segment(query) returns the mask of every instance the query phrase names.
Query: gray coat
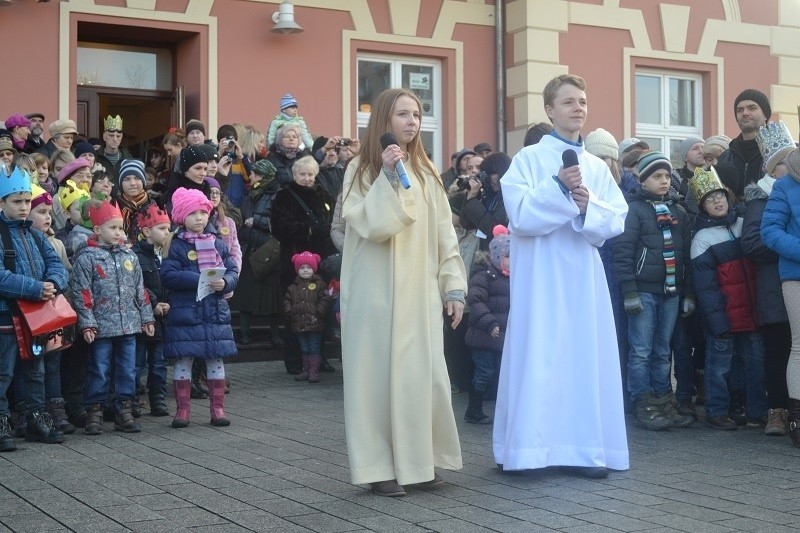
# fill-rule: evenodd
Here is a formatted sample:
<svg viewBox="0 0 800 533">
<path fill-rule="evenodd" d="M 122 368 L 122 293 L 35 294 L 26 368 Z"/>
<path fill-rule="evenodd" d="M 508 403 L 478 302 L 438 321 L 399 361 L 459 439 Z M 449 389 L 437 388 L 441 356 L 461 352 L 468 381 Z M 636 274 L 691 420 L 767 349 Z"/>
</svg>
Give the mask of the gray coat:
<svg viewBox="0 0 800 533">
<path fill-rule="evenodd" d="M 95 235 L 76 251 L 71 276 L 71 285 L 73 296 L 73 306 L 78 316 L 78 328 L 80 332 L 90 329 L 96 330 L 98 339 L 141 333 L 143 325 L 155 322 L 147 293 L 144 288 L 141 268 L 136 254 L 127 246 L 109 245 L 99 244 Z"/>
</svg>

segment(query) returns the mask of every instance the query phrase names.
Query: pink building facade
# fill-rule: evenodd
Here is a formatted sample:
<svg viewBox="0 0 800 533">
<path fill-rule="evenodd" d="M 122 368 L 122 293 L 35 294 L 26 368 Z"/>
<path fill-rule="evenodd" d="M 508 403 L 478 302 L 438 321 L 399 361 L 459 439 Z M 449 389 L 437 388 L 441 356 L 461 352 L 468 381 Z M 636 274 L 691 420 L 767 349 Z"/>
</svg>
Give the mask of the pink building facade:
<svg viewBox="0 0 800 533">
<path fill-rule="evenodd" d="M 211 137 L 222 123 L 252 124 L 265 131 L 283 93 L 293 93 L 313 134 L 356 136 L 367 122 L 372 97 L 388 86 L 407 86 L 418 92 L 423 102 L 423 139 L 439 165 L 447 168 L 450 152 L 485 141 L 512 154 L 521 147 L 527 125 L 546 119 L 540 93 L 548 80 L 559 73 L 573 72 L 587 78 L 590 109 L 587 131 L 602 126 L 618 137 L 642 136 L 665 149 L 691 133 L 705 137 L 723 132 L 733 137 L 737 132 L 731 103 L 742 88 L 759 88 L 772 99 L 773 119 L 782 118 L 797 136 L 800 91 L 800 0 L 669 0 L 509 0 L 498 6 L 491 0 L 292 0 L 295 21 L 304 31 L 287 35 L 270 31 L 280 0 L 76 0 L 42 3 L 14 0 L 0 11 L 0 31 L 6 43 L 25 43 L 13 50 L 0 104 L 0 119 L 14 113 L 43 112 L 49 120 L 71 117 L 87 135 L 99 135 L 105 114 L 122 115 L 129 144 L 147 146 L 170 127 L 196 117 L 204 122 Z M 501 40 L 496 38 L 496 13 L 503 13 Z M 505 105 L 504 117 L 498 117 L 498 93 Z"/>
</svg>

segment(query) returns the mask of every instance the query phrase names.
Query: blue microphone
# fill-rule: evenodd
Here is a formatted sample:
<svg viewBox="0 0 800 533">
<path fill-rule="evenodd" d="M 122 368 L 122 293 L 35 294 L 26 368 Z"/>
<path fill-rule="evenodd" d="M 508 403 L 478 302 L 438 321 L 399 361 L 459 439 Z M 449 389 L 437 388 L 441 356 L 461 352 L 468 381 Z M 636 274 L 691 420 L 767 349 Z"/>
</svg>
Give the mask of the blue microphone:
<svg viewBox="0 0 800 533">
<path fill-rule="evenodd" d="M 395 164 L 395 171 L 398 173 L 401 184 L 405 189 L 409 189 L 411 185 L 403 164 L 402 159 Z M 384 150 L 391 145 L 399 145 L 399 144 L 395 136 L 391 133 L 386 133 L 381 136 L 380 141 L 381 146 Z"/>
</svg>

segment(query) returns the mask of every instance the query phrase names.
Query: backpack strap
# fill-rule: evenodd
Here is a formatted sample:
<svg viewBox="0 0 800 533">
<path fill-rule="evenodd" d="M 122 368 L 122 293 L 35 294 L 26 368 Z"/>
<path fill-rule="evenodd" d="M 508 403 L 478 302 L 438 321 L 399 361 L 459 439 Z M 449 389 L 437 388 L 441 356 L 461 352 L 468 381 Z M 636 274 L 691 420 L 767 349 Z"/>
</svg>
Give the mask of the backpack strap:
<svg viewBox="0 0 800 533">
<path fill-rule="evenodd" d="M 16 258 L 16 252 L 13 246 L 13 243 L 8 225 L 0 218 L 0 247 L 3 251 L 3 261 L 5 269 L 13 273 L 15 272 Z"/>
</svg>

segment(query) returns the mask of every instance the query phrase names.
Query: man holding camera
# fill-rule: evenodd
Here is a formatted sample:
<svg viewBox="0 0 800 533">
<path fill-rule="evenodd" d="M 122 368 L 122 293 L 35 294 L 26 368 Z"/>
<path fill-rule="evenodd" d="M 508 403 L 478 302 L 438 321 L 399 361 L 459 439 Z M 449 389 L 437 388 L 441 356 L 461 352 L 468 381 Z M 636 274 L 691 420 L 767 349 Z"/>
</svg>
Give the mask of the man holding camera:
<svg viewBox="0 0 800 533">
<path fill-rule="evenodd" d="M 511 158 L 503 152 L 498 152 L 490 155 L 480 163 L 479 172 L 468 179 L 466 198 L 459 213 L 461 224 L 477 228 L 477 236 L 481 238 L 480 249 L 487 250 L 492 237 L 493 227 L 499 224 L 507 226 L 508 220 L 503 202 L 500 180 L 510 166 Z"/>
<path fill-rule="evenodd" d="M 344 170 L 347 165 L 340 160 L 339 153 L 341 149 L 346 148 L 353 154 L 351 158 L 358 153 L 360 146 L 359 140 L 336 136 L 329 138 L 321 136 L 315 140 L 312 151 L 312 155 L 318 162 L 320 167 L 316 182 L 333 198 L 337 198 L 343 184 Z"/>
<path fill-rule="evenodd" d="M 251 164 L 248 157 L 244 155 L 238 141 L 238 135 L 235 128 L 229 124 L 224 124 L 218 128 L 217 135 L 219 164 L 216 178 L 222 187 L 231 204 L 236 207 L 240 207 L 247 192 L 246 184 L 249 179 Z"/>
</svg>

